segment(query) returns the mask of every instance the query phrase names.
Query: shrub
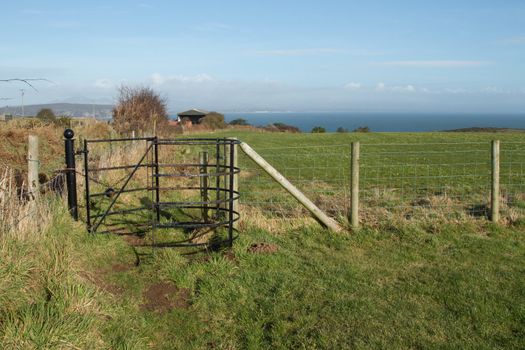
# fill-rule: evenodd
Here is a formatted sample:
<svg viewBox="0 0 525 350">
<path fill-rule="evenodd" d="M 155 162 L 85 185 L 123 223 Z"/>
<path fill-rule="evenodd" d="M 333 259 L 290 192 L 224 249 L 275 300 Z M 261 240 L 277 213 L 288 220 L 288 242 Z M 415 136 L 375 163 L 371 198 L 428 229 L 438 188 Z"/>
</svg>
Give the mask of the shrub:
<svg viewBox="0 0 525 350">
<path fill-rule="evenodd" d="M 167 125 L 168 121 L 168 116 L 166 102 L 159 94 L 152 89 L 147 87 L 133 87 L 122 85 L 119 89 L 119 95 L 117 104 L 113 111 L 113 118 L 115 129 L 122 133 L 128 133 L 135 130 L 153 130 L 155 124 L 158 129 L 161 129 Z"/>
<path fill-rule="evenodd" d="M 250 125 L 247 120 L 242 118 L 238 118 L 238 119 L 233 120 L 229 123 L 230 125 L 241 126 L 246 126 Z"/>
<path fill-rule="evenodd" d="M 359 132 L 366 133 L 371 131 L 369 127 L 367 126 L 361 126 L 353 130 L 353 132 Z"/>
<path fill-rule="evenodd" d="M 323 127 L 319 126 L 315 126 L 311 131 L 311 133 L 325 133 L 326 131 L 327 130 Z"/>
<path fill-rule="evenodd" d="M 37 113 L 36 118 L 45 122 L 54 122 L 56 118 L 56 117 L 52 109 L 48 108 L 43 108 Z"/>
<path fill-rule="evenodd" d="M 300 129 L 294 126 L 288 125 L 284 123 L 278 122 L 265 126 L 264 130 L 268 131 L 277 132 L 281 132 L 300 133 Z"/>
<path fill-rule="evenodd" d="M 222 129 L 226 127 L 227 125 L 224 119 L 224 115 L 221 114 L 216 112 L 211 112 L 199 121 L 203 125 L 214 130 L 217 129 Z"/>
</svg>

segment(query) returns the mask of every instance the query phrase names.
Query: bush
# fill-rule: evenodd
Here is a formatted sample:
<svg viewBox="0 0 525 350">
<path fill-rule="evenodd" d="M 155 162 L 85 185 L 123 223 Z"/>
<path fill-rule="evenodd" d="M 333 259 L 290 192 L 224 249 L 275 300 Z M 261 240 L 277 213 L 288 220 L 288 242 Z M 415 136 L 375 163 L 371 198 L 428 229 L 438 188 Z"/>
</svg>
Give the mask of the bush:
<svg viewBox="0 0 525 350">
<path fill-rule="evenodd" d="M 222 129 L 226 127 L 227 125 L 224 119 L 224 115 L 221 114 L 216 112 L 211 112 L 199 121 L 203 125 L 214 130 L 217 129 Z"/>
<path fill-rule="evenodd" d="M 319 126 L 315 126 L 311 131 L 311 133 L 325 133 L 326 131 L 327 130 L 323 127 Z"/>
<path fill-rule="evenodd" d="M 135 130 L 153 131 L 155 123 L 158 130 L 166 126 L 168 122 L 168 114 L 165 99 L 161 98 L 159 94 L 152 89 L 147 87 L 131 87 L 122 85 L 119 89 L 119 95 L 117 104 L 113 111 L 113 118 L 115 129 L 122 133 L 128 133 Z"/>
<path fill-rule="evenodd" d="M 353 132 L 359 132 L 366 133 L 371 131 L 369 127 L 367 126 L 361 126 L 353 130 Z"/>
<path fill-rule="evenodd" d="M 240 126 L 248 126 L 250 125 L 247 120 L 242 118 L 237 118 L 239 119 L 232 120 L 229 124 L 229 125 Z"/>
<path fill-rule="evenodd" d="M 54 122 L 56 118 L 56 117 L 52 109 L 48 108 L 43 108 L 37 113 L 36 118 L 37 118 L 42 121 L 47 122 Z"/>
<path fill-rule="evenodd" d="M 338 127 L 336 131 L 338 133 L 347 133 L 349 132 L 348 129 L 347 129 L 343 127 Z"/>
<path fill-rule="evenodd" d="M 264 130 L 268 131 L 277 132 L 281 132 L 300 133 L 300 129 L 294 126 L 288 125 L 284 123 L 276 122 L 265 127 Z"/>
</svg>

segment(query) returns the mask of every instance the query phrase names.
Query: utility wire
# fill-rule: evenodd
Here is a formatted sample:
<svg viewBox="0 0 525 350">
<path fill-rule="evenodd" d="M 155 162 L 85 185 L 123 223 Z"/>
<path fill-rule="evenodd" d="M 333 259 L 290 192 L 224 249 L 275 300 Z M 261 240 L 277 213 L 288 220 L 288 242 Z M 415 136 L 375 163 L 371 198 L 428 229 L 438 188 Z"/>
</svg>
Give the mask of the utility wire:
<svg viewBox="0 0 525 350">
<path fill-rule="evenodd" d="M 0 82 L 13 82 L 17 81 L 18 82 L 22 82 L 26 84 L 36 91 L 38 92 L 38 88 L 37 90 L 34 85 L 30 82 L 41 81 L 45 81 L 53 84 L 55 83 L 45 78 L 11 78 L 9 79 L 0 79 Z"/>
</svg>

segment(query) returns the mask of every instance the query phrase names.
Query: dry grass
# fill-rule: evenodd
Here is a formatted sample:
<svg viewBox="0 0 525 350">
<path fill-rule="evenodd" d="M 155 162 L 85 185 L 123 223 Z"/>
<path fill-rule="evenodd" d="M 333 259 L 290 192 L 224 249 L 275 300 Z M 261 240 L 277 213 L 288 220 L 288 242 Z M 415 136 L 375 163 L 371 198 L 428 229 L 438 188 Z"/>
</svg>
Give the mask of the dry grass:
<svg viewBox="0 0 525 350">
<path fill-rule="evenodd" d="M 17 188 L 13 169 L 5 167 L 0 171 L 0 237 L 5 238 L 11 238 L 15 236 L 20 239 L 23 239 L 30 235 L 34 235 L 48 228 L 52 218 L 52 214 L 45 198 L 39 198 L 36 200 L 28 200 L 21 195 L 23 188 Z"/>
<path fill-rule="evenodd" d="M 239 209 L 240 215 L 239 230 L 242 232 L 252 229 L 261 229 L 268 232 L 277 233 L 285 233 L 291 230 L 296 230 L 311 226 L 316 227 L 319 225 L 314 218 L 305 213 L 287 218 L 266 215 L 262 208 L 256 206 L 240 205 Z"/>
</svg>

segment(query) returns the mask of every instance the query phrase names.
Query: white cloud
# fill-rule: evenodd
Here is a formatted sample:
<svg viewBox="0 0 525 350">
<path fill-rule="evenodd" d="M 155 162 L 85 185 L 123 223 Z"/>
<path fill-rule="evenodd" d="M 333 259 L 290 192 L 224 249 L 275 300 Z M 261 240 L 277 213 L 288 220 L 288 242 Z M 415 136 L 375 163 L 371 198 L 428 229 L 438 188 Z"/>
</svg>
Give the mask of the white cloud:
<svg viewBox="0 0 525 350">
<path fill-rule="evenodd" d="M 212 82 L 216 80 L 209 75 L 204 73 L 199 74 L 192 76 L 179 75 L 173 76 L 164 76 L 158 73 L 154 73 L 151 77 L 152 82 L 157 85 L 160 85 L 170 83 L 197 83 Z"/>
<path fill-rule="evenodd" d="M 100 88 L 107 89 L 115 87 L 115 83 L 111 80 L 106 78 L 102 78 L 95 81 L 94 86 Z"/>
<path fill-rule="evenodd" d="M 408 85 L 404 86 L 395 86 L 391 87 L 392 92 L 393 91 L 406 92 L 415 92 L 416 90 L 414 86 L 412 85 Z"/>
<path fill-rule="evenodd" d="M 466 89 L 462 88 L 447 88 L 444 90 L 446 93 L 455 94 L 468 94 L 470 91 Z"/>
<path fill-rule="evenodd" d="M 350 82 L 344 85 L 345 88 L 351 90 L 359 90 L 361 87 L 361 83 L 354 82 Z"/>
<path fill-rule="evenodd" d="M 425 68 L 457 68 L 476 67 L 485 66 L 491 63 L 486 61 L 472 60 L 405 60 L 403 61 L 395 61 L 383 62 L 379 65 L 387 66 L 402 67 Z"/>
<path fill-rule="evenodd" d="M 386 89 L 386 85 L 383 83 L 381 82 L 377 84 L 375 89 L 377 90 L 375 91 L 384 91 Z"/>
<path fill-rule="evenodd" d="M 412 85 L 399 85 L 387 86 L 385 83 L 381 82 L 376 85 L 375 90 L 381 92 L 387 91 L 392 92 L 409 92 L 409 93 L 421 91 L 419 92 L 429 92 L 428 89 L 418 89 Z"/>
</svg>

